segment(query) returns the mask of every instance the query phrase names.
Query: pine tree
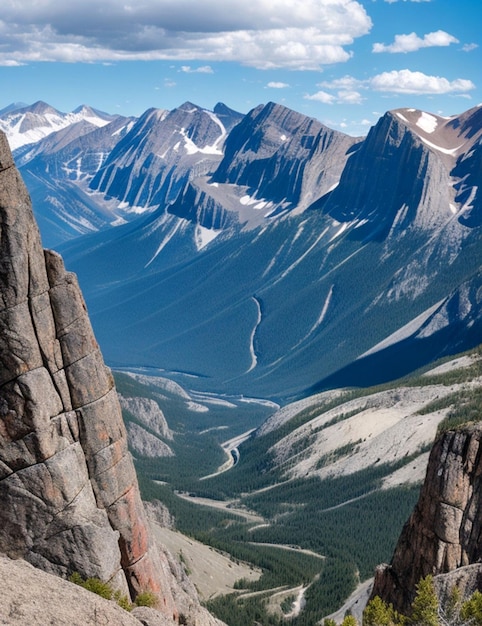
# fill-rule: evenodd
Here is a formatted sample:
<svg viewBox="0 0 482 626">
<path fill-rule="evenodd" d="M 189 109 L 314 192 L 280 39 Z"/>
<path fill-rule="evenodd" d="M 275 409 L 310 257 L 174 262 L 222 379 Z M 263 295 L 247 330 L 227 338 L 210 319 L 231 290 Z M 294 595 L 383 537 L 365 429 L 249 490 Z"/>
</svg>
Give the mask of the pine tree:
<svg viewBox="0 0 482 626">
<path fill-rule="evenodd" d="M 438 599 L 435 592 L 432 574 L 420 580 L 416 587 L 417 591 L 415 598 L 412 604 L 412 611 L 410 619 L 410 623 L 422 626 L 439 626 L 439 621 L 438 612 L 439 606 Z"/>
<path fill-rule="evenodd" d="M 460 623 L 462 604 L 462 595 L 460 589 L 455 584 L 452 588 L 443 608 L 442 606 L 443 611 L 442 611 L 444 622 L 454 626 Z"/>
<path fill-rule="evenodd" d="M 341 626 L 358 626 L 358 623 L 356 619 L 353 615 L 349 614 L 345 615 L 345 616 Z"/>
<path fill-rule="evenodd" d="M 482 626 L 482 593 L 478 591 L 475 591 L 469 600 L 465 602 L 462 606 L 461 612 L 461 616 L 463 619 L 468 621 L 475 626 Z"/>
<path fill-rule="evenodd" d="M 385 603 L 379 596 L 375 596 L 367 605 L 363 613 L 363 626 L 394 626 L 399 624 L 403 624 L 403 617 L 398 614 L 394 609 L 392 604 Z"/>
</svg>

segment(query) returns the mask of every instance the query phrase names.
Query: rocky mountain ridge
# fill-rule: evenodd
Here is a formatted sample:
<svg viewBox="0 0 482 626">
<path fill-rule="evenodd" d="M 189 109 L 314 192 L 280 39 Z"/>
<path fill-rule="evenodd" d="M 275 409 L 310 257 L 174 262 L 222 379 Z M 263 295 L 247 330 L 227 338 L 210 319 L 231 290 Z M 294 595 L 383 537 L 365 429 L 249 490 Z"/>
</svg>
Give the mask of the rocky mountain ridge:
<svg viewBox="0 0 482 626">
<path fill-rule="evenodd" d="M 99 577 L 133 600 L 141 591 L 151 591 L 157 596 L 157 608 L 172 621 L 179 621 L 179 611 L 174 599 L 176 586 L 168 556 L 157 549 L 151 535 L 131 457 L 127 450 L 127 438 L 112 376 L 104 364 L 75 276 L 65 271 L 61 257 L 54 252 L 42 249 L 28 194 L 13 161 L 6 139 L 3 133 L 0 137 L 0 226 L 2 238 L 0 281 L 0 386 L 0 495 L 3 503 L 0 513 L 0 551 L 13 558 L 21 558 L 46 571 L 64 577 L 76 572 L 85 578 Z M 207 624 L 216 622 L 193 601 L 194 610 Z"/>
<path fill-rule="evenodd" d="M 137 119 L 118 116 L 109 116 L 94 111 L 90 117 L 84 107 L 71 114 L 58 114 L 54 125 L 44 127 L 45 121 L 37 105 L 26 111 L 46 135 L 31 136 L 21 133 L 17 119 L 26 113 L 22 109 L 0 115 L 0 121 L 10 137 L 11 146 L 23 145 L 15 149 L 15 158 L 32 196 L 38 222 L 48 245 L 55 246 L 68 239 L 128 222 L 144 213 L 173 202 L 191 178 L 202 175 L 215 169 L 221 158 L 224 140 L 229 131 L 242 116 L 219 103 L 211 113 L 187 101 L 173 111 L 151 108 Z"/>
<path fill-rule="evenodd" d="M 241 391 L 250 395 L 288 398 L 338 386 L 375 384 L 401 376 L 443 355 L 457 353 L 478 344 L 481 320 L 480 303 L 476 295 L 481 285 L 479 249 L 481 232 L 476 220 L 480 210 L 476 180 L 466 175 L 481 149 L 478 107 L 447 122 L 420 111 L 399 110 L 387 113 L 362 141 L 331 133 L 313 121 L 271 103 L 246 115 L 227 135 L 225 156 L 211 178 L 194 177 L 174 202 L 126 226 L 65 245 L 62 251 L 83 282 L 96 330 L 112 365 L 157 367 L 173 373 L 182 384 L 191 376 L 189 384 L 218 392 Z M 141 318 L 136 303 L 144 302 Z M 306 207 L 315 194 L 319 198 Z"/>
<path fill-rule="evenodd" d="M 39 101 L 31 105 L 25 105 L 8 107 L 0 112 L 0 128 L 7 136 L 12 151 L 36 142 L 49 135 L 78 122 L 85 121 L 97 127 L 105 125 L 114 120 L 117 116 L 97 111 L 86 105 L 82 105 L 70 113 L 63 113 L 44 102 Z"/>
<path fill-rule="evenodd" d="M 219 104 L 212 113 L 189 102 L 170 112 L 151 108 L 138 120 L 118 120 L 66 143 L 53 135 L 19 156 L 43 228 L 57 238 L 102 230 L 74 240 L 60 248 L 69 266 L 79 275 L 97 334 L 110 365 L 161 368 L 184 384 L 189 375 L 193 384 L 213 391 L 290 398 L 336 386 L 374 384 L 403 375 L 445 354 L 453 354 L 477 345 L 482 313 L 477 295 L 481 284 L 479 250 L 480 228 L 480 106 L 448 119 L 411 108 L 387 112 L 364 138 L 353 138 L 326 128 L 319 122 L 274 103 L 263 104 L 242 116 Z"/>
</svg>

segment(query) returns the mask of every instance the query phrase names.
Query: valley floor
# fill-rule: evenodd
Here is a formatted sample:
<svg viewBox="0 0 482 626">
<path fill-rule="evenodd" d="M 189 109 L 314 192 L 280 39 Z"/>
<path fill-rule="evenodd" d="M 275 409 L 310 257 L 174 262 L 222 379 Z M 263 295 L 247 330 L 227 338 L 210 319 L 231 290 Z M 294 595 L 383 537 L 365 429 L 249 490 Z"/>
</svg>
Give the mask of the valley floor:
<svg viewBox="0 0 482 626">
<path fill-rule="evenodd" d="M 257 580 L 261 574 L 260 570 L 250 565 L 235 560 L 228 555 L 180 533 L 161 526 L 157 524 L 152 524 L 156 540 L 162 545 L 168 548 L 171 553 L 183 563 L 185 568 L 196 588 L 202 602 L 217 596 L 233 592 L 235 582 L 240 579 Z"/>
</svg>

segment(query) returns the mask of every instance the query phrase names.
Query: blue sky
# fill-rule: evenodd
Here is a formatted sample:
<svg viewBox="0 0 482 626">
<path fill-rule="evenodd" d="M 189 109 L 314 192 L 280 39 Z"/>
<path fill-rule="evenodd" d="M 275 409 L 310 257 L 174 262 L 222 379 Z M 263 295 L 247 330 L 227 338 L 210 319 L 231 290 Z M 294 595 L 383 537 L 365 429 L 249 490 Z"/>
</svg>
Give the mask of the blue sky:
<svg viewBox="0 0 482 626">
<path fill-rule="evenodd" d="M 275 101 L 320 120 L 329 126 L 353 135 L 364 134 L 386 110 L 409 106 L 448 116 L 482 103 L 482 3 L 478 0 L 258 0 L 252 3 L 239 0 L 117 0 L 2 0 L 0 8 L 0 109 L 14 102 L 32 103 L 42 99 L 65 113 L 84 103 L 107 112 L 138 116 L 149 107 L 172 109 L 188 100 L 211 110 L 218 101 L 244 113 L 260 103 Z"/>
</svg>

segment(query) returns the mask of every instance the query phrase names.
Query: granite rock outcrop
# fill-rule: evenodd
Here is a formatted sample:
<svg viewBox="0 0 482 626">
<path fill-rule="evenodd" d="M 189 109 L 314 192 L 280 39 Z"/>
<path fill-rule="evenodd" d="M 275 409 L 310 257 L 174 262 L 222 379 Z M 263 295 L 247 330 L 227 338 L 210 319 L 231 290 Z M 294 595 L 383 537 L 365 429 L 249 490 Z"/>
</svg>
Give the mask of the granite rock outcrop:
<svg viewBox="0 0 482 626">
<path fill-rule="evenodd" d="M 377 595 L 403 613 L 408 613 L 415 594 L 415 587 L 420 579 L 430 574 L 436 576 L 458 571 L 464 580 L 464 593 L 471 594 L 481 585 L 480 562 L 482 558 L 482 545 L 480 538 L 482 531 L 482 423 L 475 423 L 445 432 L 438 437 L 431 451 L 426 476 L 417 505 L 403 529 L 390 564 L 380 566 L 376 571 L 372 597 Z M 477 567 L 477 572 L 473 573 L 473 566 Z"/>
<path fill-rule="evenodd" d="M 0 134 L 0 501 L 0 551 L 12 558 L 21 558 L 50 573 L 67 577 L 75 571 L 86 577 L 99 577 L 134 599 L 139 592 L 149 590 L 158 595 L 158 609 L 173 621 L 179 618 L 171 590 L 172 575 L 168 561 L 157 549 L 152 540 L 131 457 L 127 449 L 126 433 L 112 375 L 105 365 L 94 336 L 84 302 L 75 276 L 65 270 L 61 256 L 51 251 L 44 251 L 32 212 L 30 199 L 13 161 L 5 136 Z"/>
<path fill-rule="evenodd" d="M 127 410 L 151 431 L 163 438 L 173 440 L 173 435 L 168 425 L 164 415 L 157 402 L 149 398 L 137 397 L 124 397 L 118 393 L 120 403 L 122 408 Z"/>
</svg>

